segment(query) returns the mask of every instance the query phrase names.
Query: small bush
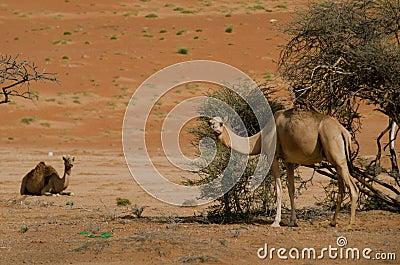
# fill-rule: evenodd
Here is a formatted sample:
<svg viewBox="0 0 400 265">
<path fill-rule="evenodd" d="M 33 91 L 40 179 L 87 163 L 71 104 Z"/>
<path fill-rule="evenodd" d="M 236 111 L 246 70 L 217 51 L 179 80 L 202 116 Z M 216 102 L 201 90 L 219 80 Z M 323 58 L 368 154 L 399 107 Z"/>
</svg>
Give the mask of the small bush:
<svg viewBox="0 0 400 265">
<path fill-rule="evenodd" d="M 231 25 L 229 25 L 225 30 L 226 33 L 232 33 L 233 31 L 233 26 Z"/>
<path fill-rule="evenodd" d="M 25 117 L 27 118 L 22 118 L 21 121 L 21 123 L 29 125 L 30 124 L 35 120 L 33 117 Z"/>
<path fill-rule="evenodd" d="M 25 226 L 21 226 L 20 229 L 20 233 L 25 233 L 29 230 L 28 226 L 24 225 Z"/>
<path fill-rule="evenodd" d="M 117 206 L 126 206 L 131 205 L 131 203 L 129 199 L 125 198 L 118 197 L 116 200 Z"/>
<path fill-rule="evenodd" d="M 178 54 L 184 54 L 184 55 L 188 54 L 188 49 L 186 48 L 179 48 L 177 51 Z"/>
<path fill-rule="evenodd" d="M 252 9 L 257 10 L 265 10 L 265 7 L 261 5 L 256 5 L 252 7 Z"/>
<path fill-rule="evenodd" d="M 51 124 L 47 122 L 42 122 L 44 123 L 40 123 L 41 126 L 49 128 L 50 126 L 51 128 Z"/>
<path fill-rule="evenodd" d="M 139 218 L 143 217 L 142 216 L 142 214 L 145 209 L 146 207 L 147 209 L 147 206 L 143 206 L 139 207 L 139 206 L 135 204 L 131 209 L 133 214 Z"/>
<path fill-rule="evenodd" d="M 287 5 L 281 4 L 279 5 L 277 5 L 276 8 L 282 9 L 286 9 L 289 7 Z"/>
<path fill-rule="evenodd" d="M 156 18 L 159 16 L 156 14 L 153 13 L 146 15 L 145 18 Z"/>
</svg>

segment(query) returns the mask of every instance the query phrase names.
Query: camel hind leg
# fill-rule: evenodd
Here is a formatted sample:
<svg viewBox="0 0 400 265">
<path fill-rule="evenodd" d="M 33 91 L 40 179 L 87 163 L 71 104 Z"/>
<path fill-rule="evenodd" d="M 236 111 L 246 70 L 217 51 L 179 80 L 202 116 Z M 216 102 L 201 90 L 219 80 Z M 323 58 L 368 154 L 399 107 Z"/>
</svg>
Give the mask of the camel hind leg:
<svg viewBox="0 0 400 265">
<path fill-rule="evenodd" d="M 24 177 L 22 180 L 20 191 L 20 195 L 24 195 L 28 194 L 26 187 L 27 177 Z"/>
<path fill-rule="evenodd" d="M 347 164 L 347 162 L 345 166 L 337 166 L 336 168 L 339 175 L 339 179 L 341 177 L 348 188 L 349 188 L 350 192 L 351 204 L 351 208 L 350 225 L 356 224 L 355 223 L 356 208 L 357 204 L 359 192 L 358 189 L 356 185 L 352 179 L 350 174 L 348 170 Z"/>
<path fill-rule="evenodd" d="M 345 193 L 345 188 L 343 180 L 340 176 L 338 179 L 339 191 L 337 196 L 335 213 L 334 214 L 332 221 L 330 223 L 331 226 L 335 227 L 337 223 L 337 219 Z"/>
<path fill-rule="evenodd" d="M 348 165 L 348 153 L 351 139 L 349 133 L 342 127 L 338 121 L 331 119 L 326 119 L 321 124 L 319 132 L 319 136 L 324 153 L 328 161 L 333 165 L 334 165 L 337 171 L 339 182 L 339 194 L 337 200 L 338 205 L 336 206 L 336 210 L 331 224 L 336 226 L 336 219 L 340 209 L 340 205 L 343 199 L 344 189 L 345 189 L 343 183 L 349 188 L 351 200 L 351 208 L 350 225 L 355 224 L 355 216 L 358 197 L 359 192 L 349 172 Z"/>
</svg>

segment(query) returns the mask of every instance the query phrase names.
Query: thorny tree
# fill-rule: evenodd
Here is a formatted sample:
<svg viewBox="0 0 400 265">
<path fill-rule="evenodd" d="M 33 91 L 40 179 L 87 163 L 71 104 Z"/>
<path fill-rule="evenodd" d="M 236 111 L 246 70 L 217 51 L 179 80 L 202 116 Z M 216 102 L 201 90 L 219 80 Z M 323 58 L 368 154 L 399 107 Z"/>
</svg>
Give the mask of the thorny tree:
<svg viewBox="0 0 400 265">
<path fill-rule="evenodd" d="M 21 61 L 18 60 L 18 55 L 17 57 L 5 56 L 1 56 L 0 61 L 0 84 L 1 88 L 0 95 L 0 104 L 10 103 L 12 97 L 21 97 L 25 99 L 33 99 L 37 98 L 37 94 L 30 90 L 29 85 L 31 81 L 48 80 L 46 81 L 59 82 L 56 78 L 54 73 L 43 72 L 39 71 L 35 64 L 25 60 Z"/>
<path fill-rule="evenodd" d="M 207 198 L 214 197 L 220 193 L 223 185 L 230 185 L 234 183 L 233 187 L 208 208 L 208 220 L 212 222 L 223 223 L 227 223 L 239 221 L 250 221 L 260 213 L 269 212 L 275 208 L 274 201 L 275 195 L 273 181 L 273 177 L 266 177 L 258 188 L 252 191 L 248 187 L 249 179 L 256 174 L 255 170 L 260 156 L 252 156 L 250 157 L 234 152 L 217 142 L 217 151 L 212 162 L 198 172 L 200 179 L 193 181 L 188 179 L 186 184 L 193 185 L 199 185 L 208 183 L 222 176 L 221 185 L 213 185 L 208 188 L 202 188 L 202 197 Z M 256 91 L 261 90 L 265 96 L 273 112 L 283 108 L 283 106 L 277 100 L 272 97 L 275 91 L 271 88 L 264 85 L 254 88 L 250 85 L 244 83 L 235 91 L 241 91 L 241 96 L 232 89 L 224 87 L 206 95 L 210 98 L 205 104 L 199 107 L 198 111 L 201 116 L 198 126 L 189 131 L 194 137 L 193 145 L 198 149 L 201 140 L 214 135 L 208 124 L 209 117 L 214 117 L 216 116 L 225 117 L 225 120 L 233 130 L 242 136 L 252 135 L 260 131 L 261 124 L 265 124 L 268 120 L 268 116 L 264 108 L 257 109 L 258 113 L 257 116 L 247 102 L 252 102 L 253 105 L 262 106 L 265 102 Z M 261 174 L 266 173 L 265 168 L 260 169 Z M 238 177 L 238 172 L 242 172 L 243 167 L 245 167 L 242 175 Z M 209 150 L 215 150 L 211 147 L 214 142 L 213 140 Z M 256 118 L 261 116 L 261 121 Z M 243 128 L 241 121 L 245 125 Z M 235 161 L 231 164 L 229 161 Z M 202 152 L 206 152 L 204 148 Z"/>
<path fill-rule="evenodd" d="M 286 32 L 290 37 L 281 54 L 279 65 L 283 78 L 290 84 L 295 96 L 295 105 L 308 108 L 314 107 L 327 114 L 335 116 L 350 130 L 357 144 L 356 134 L 360 127 L 360 115 L 358 111 L 360 100 L 372 105 L 387 116 L 388 124 L 377 137 L 378 151 L 374 160 L 353 167 L 353 174 L 357 179 L 360 190 L 375 202 L 384 203 L 393 209 L 400 210 L 399 194 L 400 178 L 397 156 L 394 143 L 399 130 L 396 124 L 400 126 L 400 0 L 353 0 L 337 1 L 327 0 L 310 3 L 306 9 L 298 12 L 296 18 L 288 25 Z M 389 146 L 391 169 L 385 169 L 381 167 L 382 152 Z M 325 165 L 325 170 L 319 171 L 335 179 L 335 173 L 331 167 Z M 377 175 L 381 173 L 387 173 L 391 180 L 385 182 Z M 382 150 L 382 138 L 389 133 L 389 140 Z M 357 156 L 357 149 L 352 159 Z"/>
</svg>

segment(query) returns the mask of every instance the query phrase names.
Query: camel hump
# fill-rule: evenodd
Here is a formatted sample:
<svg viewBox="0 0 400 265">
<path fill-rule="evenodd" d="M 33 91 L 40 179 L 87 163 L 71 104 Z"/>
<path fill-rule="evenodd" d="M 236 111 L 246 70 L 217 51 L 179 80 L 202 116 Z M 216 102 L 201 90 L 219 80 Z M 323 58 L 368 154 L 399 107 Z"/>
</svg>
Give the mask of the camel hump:
<svg viewBox="0 0 400 265">
<path fill-rule="evenodd" d="M 47 177 L 55 173 L 55 174 L 59 175 L 58 174 L 55 168 L 49 165 L 47 165 L 46 168 L 45 173 L 45 177 Z"/>
<path fill-rule="evenodd" d="M 286 123 L 303 124 L 307 126 L 318 126 L 319 123 L 326 118 L 329 118 L 329 116 L 321 113 L 317 111 L 311 110 L 296 107 L 290 109 L 277 111 L 274 116 L 276 123 L 280 121 Z"/>
<path fill-rule="evenodd" d="M 34 169 L 31 170 L 33 171 L 44 171 L 46 168 L 47 167 L 45 163 L 42 161 L 43 162 L 39 162 Z"/>
</svg>

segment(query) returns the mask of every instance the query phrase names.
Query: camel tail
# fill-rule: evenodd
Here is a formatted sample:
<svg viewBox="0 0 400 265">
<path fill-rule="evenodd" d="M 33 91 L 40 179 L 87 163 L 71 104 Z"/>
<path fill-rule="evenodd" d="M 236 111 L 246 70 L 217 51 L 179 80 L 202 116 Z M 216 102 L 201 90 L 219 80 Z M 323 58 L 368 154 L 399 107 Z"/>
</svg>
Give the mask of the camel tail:
<svg viewBox="0 0 400 265">
<path fill-rule="evenodd" d="M 344 144 L 345 151 L 348 168 L 350 172 L 348 172 L 352 175 L 354 175 L 355 170 L 353 166 L 353 164 L 351 160 L 351 136 L 348 131 L 344 129 L 341 133 Z"/>
</svg>

